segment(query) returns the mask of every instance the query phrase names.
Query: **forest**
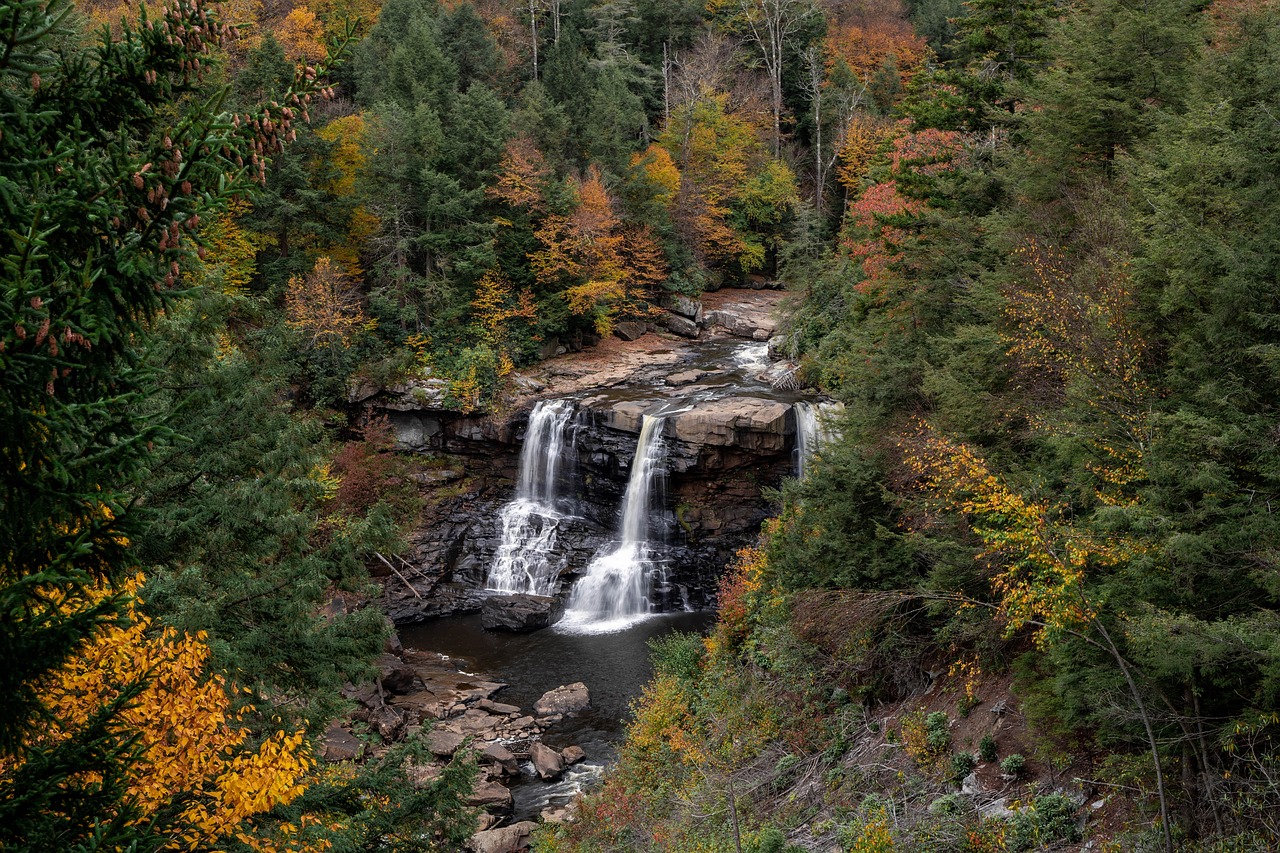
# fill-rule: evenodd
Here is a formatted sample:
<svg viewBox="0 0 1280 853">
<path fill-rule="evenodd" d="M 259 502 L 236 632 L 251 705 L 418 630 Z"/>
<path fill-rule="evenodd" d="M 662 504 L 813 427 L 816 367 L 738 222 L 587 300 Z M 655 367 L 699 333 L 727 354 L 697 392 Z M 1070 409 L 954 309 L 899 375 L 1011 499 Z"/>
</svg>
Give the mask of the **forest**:
<svg viewBox="0 0 1280 853">
<path fill-rule="evenodd" d="M 563 351 L 591 351 L 626 323 L 656 323 L 669 300 L 781 282 L 787 294 L 776 350 L 798 364 L 797 381 L 841 405 L 808 472 L 771 493 L 772 517 L 720 578 L 714 628 L 653 641 L 654 676 L 638 699 L 618 761 L 568 823 L 542 826 L 530 842 L 537 851 L 1065 850 L 1272 851 L 1280 837 L 1280 468 L 1280 10 L 1264 0 L 319 0 L 0 1 L 0 551 L 0 850 L 463 850 L 475 832 L 476 755 L 462 749 L 437 773 L 420 737 L 361 762 L 324 762 L 322 733 L 349 709 L 342 688 L 369 679 L 393 629 L 376 606 L 371 570 L 406 550 L 425 498 L 387 423 L 361 416 L 362 390 L 430 380 L 453 412 L 499 412 L 523 370 Z M 967 793 L 970 778 L 1004 786 L 1007 808 L 981 811 Z"/>
</svg>

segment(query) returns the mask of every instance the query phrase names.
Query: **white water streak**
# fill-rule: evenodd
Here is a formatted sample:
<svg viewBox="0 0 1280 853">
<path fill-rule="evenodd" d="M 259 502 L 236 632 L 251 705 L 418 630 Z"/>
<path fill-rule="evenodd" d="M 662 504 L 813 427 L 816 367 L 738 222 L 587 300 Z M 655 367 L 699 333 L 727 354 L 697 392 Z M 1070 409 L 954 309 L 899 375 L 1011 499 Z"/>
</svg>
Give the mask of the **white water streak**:
<svg viewBox="0 0 1280 853">
<path fill-rule="evenodd" d="M 649 596 L 654 565 L 650 555 L 649 536 L 650 500 L 655 482 L 661 473 L 660 466 L 664 450 L 661 436 L 663 419 L 645 414 L 632 465 L 622 509 L 621 542 L 610 552 L 594 559 L 574 588 L 561 627 L 583 633 L 604 633 L 620 630 L 648 616 L 650 612 Z"/>
<path fill-rule="evenodd" d="M 573 405 L 567 400 L 539 401 L 531 413 L 520 460 L 520 470 L 515 497 L 501 512 L 502 540 L 490 569 L 486 584 L 488 588 L 501 592 L 549 595 L 554 593 L 558 584 L 559 566 L 551 564 L 559 523 L 563 516 L 556 507 L 560 473 Z"/>
</svg>

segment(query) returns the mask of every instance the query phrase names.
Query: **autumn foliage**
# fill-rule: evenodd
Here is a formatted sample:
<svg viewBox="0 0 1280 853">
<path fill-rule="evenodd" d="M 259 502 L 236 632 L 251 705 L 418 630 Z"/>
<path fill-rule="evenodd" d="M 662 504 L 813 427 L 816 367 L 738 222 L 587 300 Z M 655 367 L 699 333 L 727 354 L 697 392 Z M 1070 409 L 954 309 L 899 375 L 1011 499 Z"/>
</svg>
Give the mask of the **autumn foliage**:
<svg viewBox="0 0 1280 853">
<path fill-rule="evenodd" d="M 345 347 L 350 345 L 358 331 L 368 326 L 358 294 L 345 274 L 335 267 L 329 257 L 320 257 L 309 275 L 290 277 L 285 296 L 285 307 L 288 325 L 302 334 L 310 348 Z"/>
<path fill-rule="evenodd" d="M 255 709 L 234 703 L 234 688 L 221 676 L 205 671 L 209 653 L 203 635 L 188 636 L 151 622 L 135 599 L 124 609 L 121 622 L 104 629 L 43 685 L 48 722 L 26 745 L 26 749 L 50 749 L 77 736 L 102 709 L 125 699 L 125 706 L 112 724 L 113 735 L 121 744 L 132 743 L 138 759 L 123 767 L 128 803 L 140 812 L 126 818 L 140 826 L 161 812 L 172 811 L 172 820 L 161 828 L 170 850 L 200 850 L 234 838 L 263 850 L 277 849 L 276 840 L 287 845 L 288 838 L 257 838 L 254 819 L 302 794 L 305 774 L 315 765 L 303 732 L 273 731 L 255 745 L 244 723 Z M 98 785 L 101 777 L 83 772 L 70 776 L 65 784 L 73 788 Z M 22 768 L 23 758 L 0 759 L 0 780 Z M 138 576 L 125 585 L 124 593 L 135 595 L 143 580 Z M 93 593 L 98 600 L 110 594 L 104 585 Z"/>
</svg>

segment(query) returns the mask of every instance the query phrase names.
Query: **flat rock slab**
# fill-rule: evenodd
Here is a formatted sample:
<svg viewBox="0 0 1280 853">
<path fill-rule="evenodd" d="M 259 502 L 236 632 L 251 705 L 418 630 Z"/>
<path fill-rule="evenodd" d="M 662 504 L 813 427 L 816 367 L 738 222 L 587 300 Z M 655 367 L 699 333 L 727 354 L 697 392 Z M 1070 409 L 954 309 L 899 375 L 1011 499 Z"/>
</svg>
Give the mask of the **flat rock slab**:
<svg viewBox="0 0 1280 853">
<path fill-rule="evenodd" d="M 535 713 L 541 716 L 572 713 L 590 708 L 590 695 L 587 687 L 582 681 L 570 685 L 558 687 L 544 694 L 534 705 Z"/>
<path fill-rule="evenodd" d="M 514 802 L 512 794 L 506 787 L 495 781 L 490 780 L 478 783 L 465 801 L 469 805 L 475 807 L 481 807 L 493 812 L 508 812 L 513 808 Z"/>
<path fill-rule="evenodd" d="M 675 438 L 693 445 L 733 446 L 755 451 L 779 451 L 785 446 L 789 405 L 772 400 L 752 397 L 730 397 L 701 403 L 688 411 L 672 416 L 670 429 Z"/>
<path fill-rule="evenodd" d="M 520 707 L 487 699 L 483 699 L 477 703 L 477 707 L 495 714 L 518 714 L 520 711 Z"/>
<path fill-rule="evenodd" d="M 443 730 L 433 730 L 426 735 L 426 743 L 428 748 L 434 755 L 442 757 L 450 757 L 461 747 L 465 739 L 463 735 L 454 732 Z"/>
</svg>

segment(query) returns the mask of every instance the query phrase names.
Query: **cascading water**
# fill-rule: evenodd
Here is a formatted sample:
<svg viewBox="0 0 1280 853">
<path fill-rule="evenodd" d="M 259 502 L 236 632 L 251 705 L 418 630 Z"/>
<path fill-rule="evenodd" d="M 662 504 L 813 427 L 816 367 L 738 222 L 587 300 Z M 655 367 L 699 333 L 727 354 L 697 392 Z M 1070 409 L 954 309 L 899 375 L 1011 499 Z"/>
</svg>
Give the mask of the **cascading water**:
<svg viewBox="0 0 1280 853">
<path fill-rule="evenodd" d="M 796 419 L 796 435 L 795 466 L 797 478 L 803 478 L 812 456 L 821 446 L 832 438 L 832 432 L 828 419 L 831 410 L 835 408 L 835 404 L 815 404 L 804 401 L 798 401 L 793 406 Z"/>
<path fill-rule="evenodd" d="M 551 564 L 558 526 L 563 516 L 557 505 L 562 461 L 566 453 L 566 443 L 573 406 L 568 400 L 538 401 L 531 413 L 520 459 L 520 470 L 515 497 L 501 511 L 502 541 L 490 569 L 486 584 L 489 589 L 508 593 L 553 594 L 558 584 L 558 566 Z"/>
<path fill-rule="evenodd" d="M 654 567 L 649 539 L 651 493 L 661 483 L 663 446 L 661 435 L 663 419 L 645 414 L 622 507 L 621 541 L 611 552 L 596 557 L 573 589 L 561 626 L 583 632 L 604 632 L 622 629 L 650 613 L 649 593 Z"/>
</svg>

